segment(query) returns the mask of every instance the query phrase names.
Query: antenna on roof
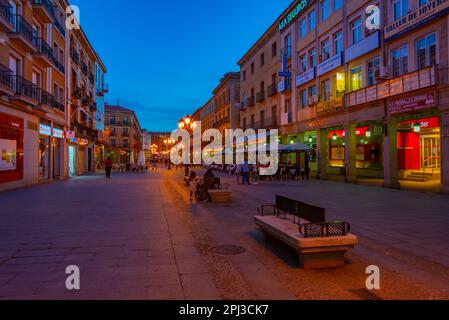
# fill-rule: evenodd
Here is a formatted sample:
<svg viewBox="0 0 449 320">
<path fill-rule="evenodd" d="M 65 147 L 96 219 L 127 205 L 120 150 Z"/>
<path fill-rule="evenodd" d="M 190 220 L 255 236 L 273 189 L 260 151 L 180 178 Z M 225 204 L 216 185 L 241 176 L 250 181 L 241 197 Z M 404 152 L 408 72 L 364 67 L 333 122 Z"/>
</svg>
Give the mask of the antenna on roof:
<svg viewBox="0 0 449 320">
<path fill-rule="evenodd" d="M 117 101 L 117 106 L 120 106 L 120 103 L 118 98 Z"/>
</svg>

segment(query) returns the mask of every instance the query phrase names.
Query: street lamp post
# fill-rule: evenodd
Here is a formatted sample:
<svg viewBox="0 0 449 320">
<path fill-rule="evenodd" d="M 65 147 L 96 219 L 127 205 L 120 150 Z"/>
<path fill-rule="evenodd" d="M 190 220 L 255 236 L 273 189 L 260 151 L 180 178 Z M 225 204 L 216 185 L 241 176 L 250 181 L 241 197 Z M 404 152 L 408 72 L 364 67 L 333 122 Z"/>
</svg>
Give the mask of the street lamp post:
<svg viewBox="0 0 449 320">
<path fill-rule="evenodd" d="M 192 138 L 194 129 L 196 128 L 196 124 L 194 120 L 189 116 L 191 115 L 187 115 L 187 116 L 181 119 L 178 123 L 178 128 L 181 130 L 187 130 L 189 133 L 191 138 Z M 186 177 L 190 175 L 190 171 L 189 164 L 185 164 L 185 175 Z M 189 154 L 189 161 L 190 161 L 194 160 L 191 158 L 193 153 L 192 150 L 188 150 Z"/>
</svg>

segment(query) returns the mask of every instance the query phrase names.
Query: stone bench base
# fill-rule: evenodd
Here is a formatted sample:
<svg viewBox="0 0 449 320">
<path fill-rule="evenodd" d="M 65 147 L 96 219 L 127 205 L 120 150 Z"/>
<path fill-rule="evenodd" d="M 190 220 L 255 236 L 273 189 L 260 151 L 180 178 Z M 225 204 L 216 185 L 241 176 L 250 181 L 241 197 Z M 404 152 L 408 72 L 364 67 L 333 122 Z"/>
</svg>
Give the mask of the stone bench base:
<svg viewBox="0 0 449 320">
<path fill-rule="evenodd" d="M 300 262 L 304 269 L 321 269 L 341 267 L 345 265 L 345 254 L 354 248 L 358 243 L 358 237 L 351 234 L 339 237 L 317 238 L 303 238 L 299 231 L 299 227 L 290 220 L 286 220 L 273 216 L 256 216 L 255 221 L 257 225 L 265 234 L 268 240 L 276 239 L 288 245 L 297 251 L 300 257 Z"/>
<path fill-rule="evenodd" d="M 231 199 L 231 196 L 232 192 L 228 190 L 208 190 L 210 196 L 211 196 L 213 204 L 214 203 L 229 203 Z"/>
</svg>

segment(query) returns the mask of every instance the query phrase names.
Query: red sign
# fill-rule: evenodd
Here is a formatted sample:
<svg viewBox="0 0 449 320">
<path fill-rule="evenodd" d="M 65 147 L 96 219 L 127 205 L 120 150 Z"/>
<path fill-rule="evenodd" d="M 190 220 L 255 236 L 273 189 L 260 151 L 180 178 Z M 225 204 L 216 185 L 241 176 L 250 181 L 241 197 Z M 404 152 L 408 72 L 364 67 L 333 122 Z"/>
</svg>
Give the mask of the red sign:
<svg viewBox="0 0 449 320">
<path fill-rule="evenodd" d="M 418 111 L 424 109 L 430 108 L 436 106 L 436 100 L 437 100 L 435 91 L 430 93 L 426 93 L 419 95 L 413 96 L 408 98 L 400 99 L 389 102 L 388 107 L 390 114 L 396 114 L 410 112 Z"/>
<path fill-rule="evenodd" d="M 421 129 L 428 129 L 439 128 L 440 126 L 440 119 L 437 117 L 434 117 L 430 118 L 426 118 L 417 120 L 413 120 L 402 122 L 399 124 L 405 126 L 409 126 L 410 124 L 410 129 L 412 129 L 412 126 L 417 123 L 419 123 L 421 127 Z"/>
</svg>

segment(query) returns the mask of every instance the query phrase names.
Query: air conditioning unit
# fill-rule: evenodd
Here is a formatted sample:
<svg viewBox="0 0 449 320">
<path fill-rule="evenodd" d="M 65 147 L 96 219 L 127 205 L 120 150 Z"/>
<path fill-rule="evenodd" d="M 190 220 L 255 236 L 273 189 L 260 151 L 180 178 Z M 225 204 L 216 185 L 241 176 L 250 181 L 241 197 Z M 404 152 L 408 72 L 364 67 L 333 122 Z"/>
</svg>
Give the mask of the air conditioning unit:
<svg viewBox="0 0 449 320">
<path fill-rule="evenodd" d="M 316 104 L 318 101 L 318 96 L 317 95 L 309 97 L 309 106 Z"/>
<path fill-rule="evenodd" d="M 380 69 L 379 81 L 380 80 L 386 80 L 390 79 L 390 71 L 388 67 L 384 66 L 383 65 Z"/>
</svg>

